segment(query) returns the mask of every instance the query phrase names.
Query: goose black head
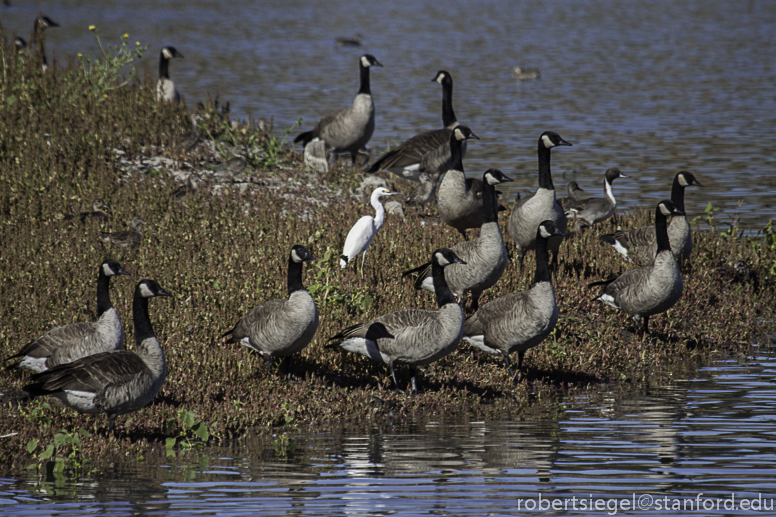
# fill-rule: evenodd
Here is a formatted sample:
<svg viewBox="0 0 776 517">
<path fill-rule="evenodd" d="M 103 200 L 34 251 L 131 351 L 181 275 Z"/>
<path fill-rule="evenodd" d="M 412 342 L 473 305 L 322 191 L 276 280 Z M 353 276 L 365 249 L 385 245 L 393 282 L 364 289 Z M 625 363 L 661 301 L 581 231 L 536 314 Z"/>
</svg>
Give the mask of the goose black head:
<svg viewBox="0 0 776 517">
<path fill-rule="evenodd" d="M 309 252 L 305 246 L 301 245 L 294 245 L 290 253 L 291 258 L 294 262 L 299 263 L 310 260 L 311 261 L 315 259 Z"/>
<path fill-rule="evenodd" d="M 679 183 L 682 187 L 686 187 L 692 185 L 702 187 L 704 186 L 698 181 L 696 179 L 693 174 L 687 171 L 682 171 L 677 174 L 677 176 Z"/>
<path fill-rule="evenodd" d="M 41 28 L 41 29 L 45 29 L 51 27 L 59 27 L 61 26 L 46 16 L 40 14 L 36 21 L 37 26 Z"/>
<path fill-rule="evenodd" d="M 27 45 L 26 41 L 23 37 L 16 36 L 14 39 L 14 44 L 15 48 L 18 53 L 22 53 L 25 49 Z"/>
<path fill-rule="evenodd" d="M 373 55 L 369 54 L 363 54 L 360 59 L 360 63 L 362 67 L 367 68 L 371 66 L 375 66 L 382 67 L 383 65 L 377 61 L 377 60 Z"/>
<path fill-rule="evenodd" d="M 161 56 L 165 59 L 182 58 L 185 57 L 174 48 L 176 47 L 163 47 L 161 50 Z"/>
<path fill-rule="evenodd" d="M 453 130 L 452 137 L 459 141 L 470 139 L 479 139 L 479 137 L 471 131 L 471 130 L 468 126 L 460 125 Z"/>
<path fill-rule="evenodd" d="M 555 132 L 551 131 L 546 131 L 541 134 L 539 141 L 545 148 L 550 149 L 557 146 L 573 146 L 570 142 L 565 141 L 560 135 Z"/>
<path fill-rule="evenodd" d="M 465 264 L 467 263 L 460 258 L 451 250 L 447 248 L 440 248 L 435 250 L 432 256 L 432 263 L 435 263 L 443 267 L 453 264 Z"/>
<path fill-rule="evenodd" d="M 150 298 L 158 296 L 173 296 L 169 292 L 164 289 L 153 279 L 143 279 L 136 285 L 136 290 L 142 298 Z"/>
<path fill-rule="evenodd" d="M 665 216 L 681 216 L 685 215 L 685 212 L 677 208 L 672 201 L 668 200 L 664 200 L 659 202 L 657 206 L 657 210 Z"/>
<path fill-rule="evenodd" d="M 537 229 L 537 235 L 547 239 L 554 236 L 565 236 L 566 234 L 558 228 L 552 220 L 545 220 L 540 223 Z"/>
<path fill-rule="evenodd" d="M 627 178 L 629 177 L 625 175 L 617 168 L 610 168 L 606 171 L 605 175 L 606 179 L 611 183 L 614 179 L 621 178 Z"/>
<path fill-rule="evenodd" d="M 450 73 L 444 70 L 440 70 L 432 80 L 432 82 L 439 82 L 437 83 L 442 84 L 453 81 L 452 80 Z"/>
<path fill-rule="evenodd" d="M 483 178 L 488 184 L 493 185 L 505 182 L 514 181 L 505 175 L 498 169 L 489 169 L 484 173 Z"/>
<path fill-rule="evenodd" d="M 101 265 L 101 269 L 103 274 L 108 277 L 118 275 L 132 275 L 124 269 L 119 263 L 119 262 L 113 259 L 106 259 Z"/>
</svg>

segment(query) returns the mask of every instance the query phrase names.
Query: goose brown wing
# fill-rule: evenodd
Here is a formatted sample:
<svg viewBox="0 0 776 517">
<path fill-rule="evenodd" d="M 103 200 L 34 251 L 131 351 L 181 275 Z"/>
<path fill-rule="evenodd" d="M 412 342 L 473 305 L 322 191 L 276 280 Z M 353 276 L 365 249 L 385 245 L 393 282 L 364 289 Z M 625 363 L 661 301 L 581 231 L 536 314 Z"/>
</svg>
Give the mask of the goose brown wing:
<svg viewBox="0 0 776 517">
<path fill-rule="evenodd" d="M 516 310 L 517 306 L 525 303 L 528 296 L 528 291 L 522 291 L 505 295 L 491 301 L 479 308 L 479 310 L 469 317 L 465 322 L 464 335 L 468 336 L 483 335 L 492 322 L 500 320 Z"/>
<path fill-rule="evenodd" d="M 94 333 L 96 326 L 95 322 L 80 322 L 55 328 L 43 335 L 28 343 L 16 354 L 7 359 L 18 357 L 28 356 L 36 358 L 49 357 L 61 346 L 86 339 Z"/>
<path fill-rule="evenodd" d="M 97 354 L 80 359 L 71 363 L 64 364 L 42 373 L 34 375 L 29 379 L 37 383 L 39 389 L 45 392 L 53 392 L 65 390 L 96 392 L 111 384 L 120 384 L 132 380 L 147 368 L 142 359 L 135 353 L 128 351 L 117 351 Z"/>
<path fill-rule="evenodd" d="M 373 173 L 377 171 L 394 167 L 404 167 L 418 163 L 420 163 L 426 154 L 434 151 L 441 146 L 449 144 L 450 135 L 452 131 L 448 129 L 438 129 L 424 132 L 414 136 L 404 142 L 394 149 L 388 152 L 381 157 L 369 168 L 367 172 Z"/>
</svg>

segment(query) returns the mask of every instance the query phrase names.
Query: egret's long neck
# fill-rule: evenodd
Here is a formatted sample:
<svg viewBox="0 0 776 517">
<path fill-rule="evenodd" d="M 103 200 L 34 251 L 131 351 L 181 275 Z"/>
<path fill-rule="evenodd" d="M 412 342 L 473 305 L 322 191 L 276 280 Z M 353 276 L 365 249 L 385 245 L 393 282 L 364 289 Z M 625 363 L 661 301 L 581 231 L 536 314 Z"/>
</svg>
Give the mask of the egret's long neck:
<svg viewBox="0 0 776 517">
<path fill-rule="evenodd" d="M 374 196 L 371 201 L 371 203 L 376 212 L 374 219 L 375 223 L 375 231 L 380 229 L 384 222 L 385 212 L 383 204 L 380 201 L 380 197 Z"/>
</svg>

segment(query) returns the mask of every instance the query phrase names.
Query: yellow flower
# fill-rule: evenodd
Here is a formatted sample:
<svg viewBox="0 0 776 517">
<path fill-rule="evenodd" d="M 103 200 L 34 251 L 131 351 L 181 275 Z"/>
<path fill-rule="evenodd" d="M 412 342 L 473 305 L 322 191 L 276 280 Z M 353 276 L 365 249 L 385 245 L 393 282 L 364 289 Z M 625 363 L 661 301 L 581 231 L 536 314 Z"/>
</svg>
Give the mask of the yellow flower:
<svg viewBox="0 0 776 517">
<path fill-rule="evenodd" d="M 82 56 L 83 58 L 82 53 L 78 53 L 78 57 L 81 58 Z"/>
<path fill-rule="evenodd" d="M 138 41 L 136 41 L 135 45 L 138 46 L 140 46 L 140 42 Z"/>
<path fill-rule="evenodd" d="M 103 94 L 104 98 L 108 98 L 108 95 L 107 94 Z"/>
<path fill-rule="evenodd" d="M 94 31 L 96 28 L 96 26 L 94 25 L 90 25 L 89 28 L 90 31 Z"/>
<path fill-rule="evenodd" d="M 125 33 L 122 37 L 124 38 L 122 39 L 127 39 L 129 37 L 128 33 Z"/>
</svg>

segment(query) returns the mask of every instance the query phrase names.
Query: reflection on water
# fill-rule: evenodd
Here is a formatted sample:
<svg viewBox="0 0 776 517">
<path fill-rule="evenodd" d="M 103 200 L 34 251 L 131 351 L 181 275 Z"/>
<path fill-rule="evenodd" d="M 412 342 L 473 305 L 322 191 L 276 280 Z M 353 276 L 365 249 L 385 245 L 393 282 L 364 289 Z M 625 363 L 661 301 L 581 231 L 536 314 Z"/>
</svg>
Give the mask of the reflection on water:
<svg viewBox="0 0 776 517">
<path fill-rule="evenodd" d="M 455 81 L 454 101 L 457 117 L 483 138 L 470 146 L 465 165 L 471 176 L 496 166 L 517 180 L 505 192 L 510 196 L 537 188 L 535 143 L 542 130 L 554 129 L 575 146 L 552 155 L 557 186 L 576 179 L 591 195 L 599 195 L 604 170 L 615 165 L 633 178 L 616 184 L 615 193 L 623 209 L 653 205 L 669 195 L 672 176 L 681 169 L 691 170 L 705 187 L 687 192 L 687 213 L 699 216 L 709 201 L 722 209 L 720 223 L 740 218 L 744 228 L 759 229 L 775 216 L 776 166 L 776 100 L 773 94 L 776 42 L 776 3 L 764 1 L 729 2 L 706 0 L 671 2 L 601 0 L 571 4 L 562 0 L 497 2 L 479 1 L 306 2 L 295 0 L 256 2 L 122 2 L 107 0 L 98 5 L 82 0 L 64 4 L 48 1 L 0 6 L 4 30 L 26 35 L 39 8 L 63 27 L 49 30 L 47 48 L 60 56 L 99 51 L 86 26 L 97 24 L 106 42 L 117 42 L 123 33 L 152 46 L 142 65 L 154 75 L 159 47 L 173 44 L 187 57 L 172 64 L 171 74 L 190 106 L 210 94 L 230 101 L 237 116 L 273 117 L 280 132 L 302 116 L 306 128 L 327 111 L 350 104 L 357 89 L 357 56 L 362 52 L 374 53 L 385 67 L 372 73 L 372 87 L 377 108 L 376 130 L 371 145 L 376 152 L 419 131 L 441 126 L 440 88 L 430 81 L 439 68 L 450 71 Z M 540 68 L 541 79 L 516 82 L 511 76 L 514 65 Z M 339 47 L 335 37 L 363 34 L 362 47 Z"/>
<path fill-rule="evenodd" d="M 547 419 L 522 421 L 519 415 L 495 422 L 450 422 L 420 421 L 394 426 L 376 427 L 364 435 L 338 428 L 322 434 L 293 434 L 288 449 L 251 439 L 238 441 L 228 447 L 214 447 L 169 465 L 138 465 L 137 470 L 104 474 L 110 481 L 65 482 L 62 486 L 36 485 L 32 479 L 0 479 L 0 513 L 11 515 L 41 514 L 160 515 L 419 515 L 522 515 L 515 504 L 538 504 L 540 494 L 544 503 L 569 504 L 576 498 L 578 515 L 602 515 L 584 510 L 581 501 L 626 505 L 635 498 L 644 498 L 637 515 L 663 515 L 658 499 L 697 504 L 699 499 L 762 499 L 763 508 L 772 507 L 776 486 L 772 466 L 776 456 L 776 351 L 762 346 L 748 362 L 723 361 L 700 371 L 696 379 L 676 379 L 672 385 L 629 393 L 613 392 L 594 400 L 583 397 L 560 399 L 547 405 Z"/>
</svg>

